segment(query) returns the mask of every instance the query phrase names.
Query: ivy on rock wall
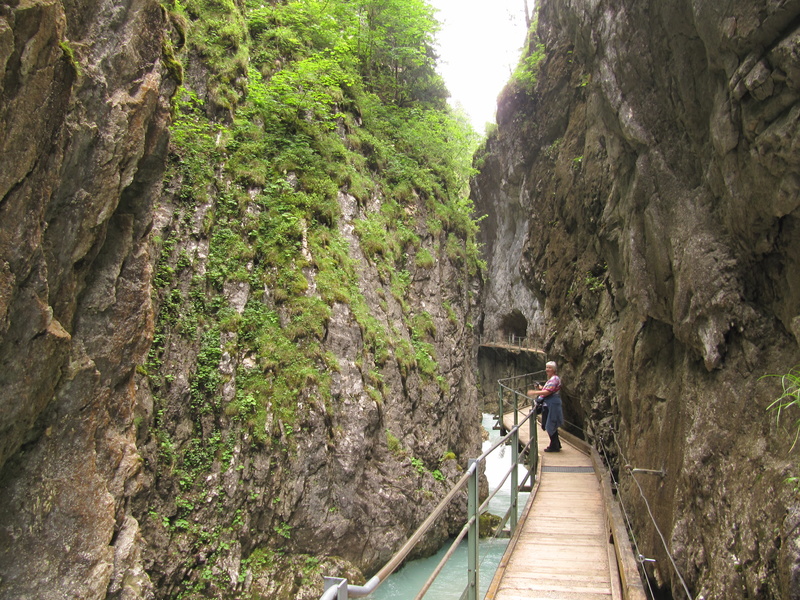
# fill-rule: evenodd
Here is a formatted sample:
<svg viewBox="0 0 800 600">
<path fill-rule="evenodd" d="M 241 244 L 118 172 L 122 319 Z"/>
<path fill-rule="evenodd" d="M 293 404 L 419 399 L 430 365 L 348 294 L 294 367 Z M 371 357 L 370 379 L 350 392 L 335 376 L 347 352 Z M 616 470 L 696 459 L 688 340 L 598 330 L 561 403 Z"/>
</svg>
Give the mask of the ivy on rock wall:
<svg viewBox="0 0 800 600">
<path fill-rule="evenodd" d="M 176 29 L 165 55 L 176 57 L 186 80 L 174 99 L 171 162 L 165 186 L 165 200 L 154 227 L 154 242 L 160 253 L 154 268 L 156 333 L 147 364 L 142 367 L 151 400 L 142 401 L 140 434 L 149 484 L 137 500 L 149 546 L 147 562 L 157 595 L 181 597 L 268 593 L 272 597 L 315 597 L 320 559 L 308 549 L 327 545 L 304 543 L 303 493 L 300 456 L 313 438 L 333 450 L 348 437 L 335 422 L 344 397 L 342 381 L 357 371 L 370 414 L 377 414 L 379 432 L 392 420 L 394 396 L 425 398 L 433 415 L 447 412 L 466 365 L 453 369 L 443 335 L 470 340 L 470 315 L 483 266 L 475 239 L 477 228 L 467 188 L 476 137 L 464 118 L 450 111 L 432 50 L 437 25 L 430 6 L 417 0 L 344 0 L 234 3 L 221 0 L 179 0 L 163 5 Z M 473 439 L 455 420 L 444 442 L 421 442 L 409 423 L 391 423 L 402 431 L 386 432 L 376 453 L 405 465 L 398 475 L 426 479 L 411 488 L 442 486 L 445 456 L 462 458 Z M 331 320 L 339 313 L 348 314 L 358 335 L 344 352 L 331 342 Z M 386 548 L 377 547 L 369 560 L 343 550 L 342 555 L 366 571 Z M 421 297 L 424 281 L 448 281 L 432 298 Z M 328 504 L 324 519 L 336 520 L 346 508 Z"/>
</svg>

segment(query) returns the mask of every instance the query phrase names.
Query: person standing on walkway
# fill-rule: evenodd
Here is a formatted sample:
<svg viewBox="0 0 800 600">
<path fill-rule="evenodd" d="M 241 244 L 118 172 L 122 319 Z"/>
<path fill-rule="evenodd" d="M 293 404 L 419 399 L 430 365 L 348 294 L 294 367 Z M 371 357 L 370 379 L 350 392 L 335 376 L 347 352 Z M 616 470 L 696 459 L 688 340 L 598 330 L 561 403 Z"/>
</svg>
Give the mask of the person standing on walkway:
<svg viewBox="0 0 800 600">
<path fill-rule="evenodd" d="M 560 393 L 561 385 L 561 381 L 557 374 L 557 365 L 553 360 L 546 363 L 545 369 L 548 379 L 546 383 L 538 389 L 528 390 L 527 395 L 532 398 L 541 398 L 546 409 L 546 421 L 543 426 L 550 438 L 550 445 L 543 451 L 548 452 L 557 452 L 561 450 L 561 445 L 558 434 L 558 429 L 564 422 Z"/>
</svg>

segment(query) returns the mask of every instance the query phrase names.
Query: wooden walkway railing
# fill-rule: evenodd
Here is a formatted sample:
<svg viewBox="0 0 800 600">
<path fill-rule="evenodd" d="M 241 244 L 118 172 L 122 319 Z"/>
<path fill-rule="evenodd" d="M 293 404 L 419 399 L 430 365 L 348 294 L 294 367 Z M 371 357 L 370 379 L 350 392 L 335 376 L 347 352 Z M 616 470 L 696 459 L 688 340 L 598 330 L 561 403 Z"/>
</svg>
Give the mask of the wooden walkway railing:
<svg viewBox="0 0 800 600">
<path fill-rule="evenodd" d="M 520 525 L 510 543 L 486 595 L 485 600 L 557 599 L 566 600 L 644 600 L 645 596 L 624 526 L 621 531 L 615 525 L 610 490 L 604 490 L 601 463 L 594 459 L 588 445 L 568 434 L 562 434 L 563 450 L 558 453 L 542 453 L 549 442 L 547 435 L 537 435 L 540 455 L 537 484 L 520 520 Z M 503 417 L 506 428 L 513 427 L 513 412 Z"/>
</svg>

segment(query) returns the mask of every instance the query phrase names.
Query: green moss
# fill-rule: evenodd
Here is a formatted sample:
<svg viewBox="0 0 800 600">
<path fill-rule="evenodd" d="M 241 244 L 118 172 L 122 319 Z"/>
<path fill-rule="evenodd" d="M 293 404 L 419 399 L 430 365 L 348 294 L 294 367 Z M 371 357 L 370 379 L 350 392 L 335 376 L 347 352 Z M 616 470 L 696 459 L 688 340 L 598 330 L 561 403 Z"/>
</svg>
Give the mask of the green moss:
<svg viewBox="0 0 800 600">
<path fill-rule="evenodd" d="M 59 42 L 59 45 L 65 58 L 74 72 L 75 75 L 79 77 L 82 76 L 83 72 L 82 68 L 69 41 L 65 39 Z"/>
<path fill-rule="evenodd" d="M 471 151 L 477 138 L 463 119 L 446 109 L 426 47 L 429 42 L 429 8 L 416 0 L 388 0 L 395 15 L 406 15 L 391 31 L 362 5 L 338 0 L 289 1 L 266 5 L 256 0 L 171 0 L 164 6 L 174 30 L 163 51 L 166 68 L 177 78 L 181 61 L 199 59 L 209 75 L 207 95 L 182 86 L 173 100 L 174 114 L 166 188 L 175 192 L 176 210 L 172 233 L 164 236 L 154 278 L 154 299 L 158 310 L 155 336 L 146 369 L 157 402 L 152 432 L 159 446 L 159 470 L 177 477 L 181 502 L 169 527 L 192 543 L 216 548 L 205 565 L 186 564 L 190 576 L 176 596 L 190 597 L 214 582 L 215 564 L 242 521 L 231 513 L 219 531 L 188 518 L 193 506 L 201 506 L 205 475 L 231 464 L 233 443 L 271 444 L 290 453 L 312 410 L 334 411 L 330 383 L 339 361 L 323 348 L 334 306 L 346 304 L 361 334 L 357 364 L 364 374 L 366 393 L 380 406 L 390 395 L 381 370 L 394 359 L 404 377 L 415 373 L 446 394 L 432 342 L 436 332 L 432 314 L 415 311 L 411 303 L 414 268 L 430 269 L 448 253 L 458 265 L 479 273 L 477 225 L 468 196 Z M 361 287 L 361 251 L 383 280 L 375 291 L 387 310 L 399 303 L 405 325 L 401 332 L 387 327 L 379 308 L 368 305 Z M 198 350 L 189 383 L 190 402 L 185 406 L 164 400 L 179 388 L 169 352 L 176 347 Z M 341 233 L 340 194 L 352 194 L 359 253 Z M 243 572 L 280 568 L 270 550 L 261 547 L 245 559 Z M 177 445 L 171 422 L 191 423 L 190 441 Z M 190 234 L 208 255 L 180 250 L 177 242 Z M 228 305 L 230 289 L 246 290 L 249 299 L 244 307 Z M 269 524 L 276 539 L 292 533 L 281 520 Z M 236 373 L 220 371 L 223 353 L 229 354 Z M 364 55 L 366 32 L 375 44 L 373 55 Z M 227 404 L 219 401 L 226 386 L 234 386 Z M 422 240 L 432 240 L 433 251 L 422 247 Z M 399 77 L 386 77 L 397 66 Z"/>
<path fill-rule="evenodd" d="M 422 311 L 413 317 L 411 321 L 412 338 L 422 340 L 428 337 L 433 338 L 436 334 L 436 329 L 433 317 L 431 314 L 426 311 Z"/>
<path fill-rule="evenodd" d="M 431 252 L 425 248 L 421 248 L 415 255 L 415 264 L 418 268 L 425 269 L 432 269 L 435 265 L 435 259 Z"/>
<path fill-rule="evenodd" d="M 448 321 L 454 326 L 458 326 L 458 319 L 457 315 L 450 302 L 446 301 L 443 304 L 447 315 Z"/>
<path fill-rule="evenodd" d="M 499 516 L 486 512 L 479 515 L 479 536 L 482 538 L 493 536 L 495 530 L 500 524 L 502 520 Z"/>
<path fill-rule="evenodd" d="M 167 3 L 162 3 L 162 11 L 166 21 L 171 25 L 171 32 L 166 32 L 162 44 L 162 61 L 169 75 L 175 81 L 180 85 L 183 81 L 184 72 L 183 65 L 178 57 L 178 53 L 184 46 L 186 41 L 188 24 L 185 17 L 180 10 L 181 8 L 179 3 L 175 3 L 171 6 Z M 170 33 L 174 34 L 174 40 Z"/>
</svg>

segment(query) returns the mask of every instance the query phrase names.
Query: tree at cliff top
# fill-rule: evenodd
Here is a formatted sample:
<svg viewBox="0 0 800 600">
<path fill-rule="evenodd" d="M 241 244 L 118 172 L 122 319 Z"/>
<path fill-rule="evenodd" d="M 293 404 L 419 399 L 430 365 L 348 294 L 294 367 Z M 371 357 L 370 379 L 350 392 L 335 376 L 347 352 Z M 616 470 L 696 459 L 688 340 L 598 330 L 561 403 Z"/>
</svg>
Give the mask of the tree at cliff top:
<svg viewBox="0 0 800 600">
<path fill-rule="evenodd" d="M 162 210 L 153 230 L 162 252 L 155 267 L 156 335 L 141 381 L 147 385 L 140 429 L 149 485 L 134 501 L 148 544 L 144 555 L 157 597 L 268 595 L 275 598 L 315 597 L 321 590 L 320 574 L 371 572 L 386 560 L 479 445 L 479 417 L 472 389 L 470 321 L 482 267 L 475 239 L 477 229 L 466 193 L 475 138 L 464 117 L 449 112 L 431 48 L 437 25 L 424 1 L 310 0 L 268 3 L 191 0 L 167 6 L 176 32 L 166 51 L 187 79 L 175 99 L 171 162 Z M 473 396 L 462 404 L 452 402 L 455 394 Z M 436 535 L 447 536 L 446 522 Z"/>
</svg>

